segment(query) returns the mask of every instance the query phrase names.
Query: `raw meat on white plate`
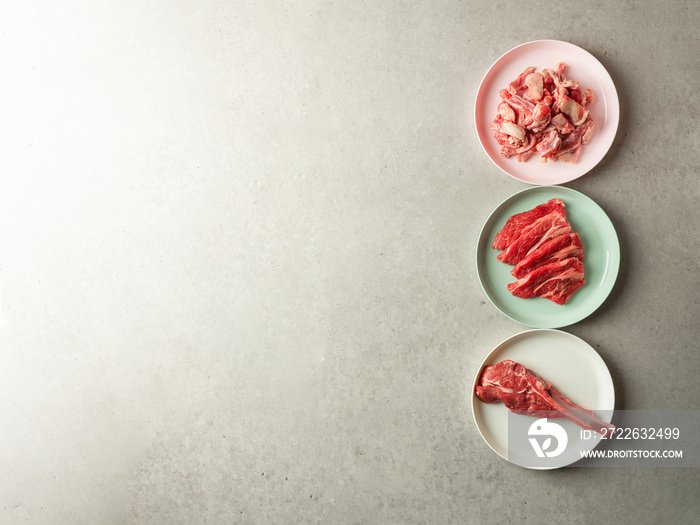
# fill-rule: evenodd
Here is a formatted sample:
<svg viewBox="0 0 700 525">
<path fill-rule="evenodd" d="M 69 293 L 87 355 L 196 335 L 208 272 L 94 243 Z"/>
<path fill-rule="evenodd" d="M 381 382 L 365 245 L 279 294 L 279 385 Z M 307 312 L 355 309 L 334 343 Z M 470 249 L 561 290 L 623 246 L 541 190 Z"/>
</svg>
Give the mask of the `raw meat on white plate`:
<svg viewBox="0 0 700 525">
<path fill-rule="evenodd" d="M 599 418 L 594 411 L 581 407 L 569 399 L 546 380 L 524 366 L 511 360 L 504 360 L 494 365 L 486 366 L 482 372 L 475 390 L 475 394 L 482 402 L 491 403 L 503 402 L 508 409 L 515 413 L 535 417 L 560 418 L 568 418 L 582 428 L 595 431 L 607 436 L 615 427 Z"/>
</svg>

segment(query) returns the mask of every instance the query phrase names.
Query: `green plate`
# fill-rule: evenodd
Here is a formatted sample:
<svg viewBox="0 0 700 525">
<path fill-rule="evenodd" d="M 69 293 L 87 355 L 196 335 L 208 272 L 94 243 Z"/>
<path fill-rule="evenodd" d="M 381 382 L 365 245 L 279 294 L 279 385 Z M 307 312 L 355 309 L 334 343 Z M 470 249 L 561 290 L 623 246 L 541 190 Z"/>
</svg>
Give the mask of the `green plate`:
<svg viewBox="0 0 700 525">
<path fill-rule="evenodd" d="M 601 306 L 611 292 L 618 275 L 620 262 L 620 249 L 618 237 L 612 223 L 600 206 L 588 197 L 577 191 L 562 186 L 538 186 L 515 193 L 499 205 L 484 224 L 477 243 L 476 256 L 477 272 L 482 288 L 494 306 L 511 319 L 533 328 L 560 328 L 581 321 Z M 514 297 L 505 287 L 516 280 L 510 273 L 512 266 L 499 262 L 496 257 L 502 252 L 491 247 L 496 234 L 501 230 L 508 218 L 517 213 L 529 210 L 553 198 L 559 198 L 565 203 L 567 217 L 574 231 L 578 232 L 584 247 L 584 267 L 585 283 L 565 305 L 559 305 L 547 299 L 537 297 L 528 299 Z"/>
</svg>

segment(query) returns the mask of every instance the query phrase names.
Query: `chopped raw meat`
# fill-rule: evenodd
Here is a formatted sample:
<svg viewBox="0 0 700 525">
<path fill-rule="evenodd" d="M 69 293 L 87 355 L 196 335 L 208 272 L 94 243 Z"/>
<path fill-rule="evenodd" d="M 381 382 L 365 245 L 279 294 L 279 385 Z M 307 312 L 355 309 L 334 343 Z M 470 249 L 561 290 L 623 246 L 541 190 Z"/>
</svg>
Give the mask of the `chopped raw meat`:
<svg viewBox="0 0 700 525">
<path fill-rule="evenodd" d="M 571 162 L 571 157 L 575 155 L 574 162 L 580 153 L 580 147 L 588 142 L 590 139 L 594 125 L 592 120 L 589 116 L 581 125 L 577 127 L 570 133 L 564 136 L 563 135 L 561 146 L 557 155 L 557 159 Z"/>
<path fill-rule="evenodd" d="M 556 159 L 559 160 L 570 163 L 575 163 L 578 159 L 581 152 L 581 148 L 580 144 L 572 149 L 568 149 L 557 154 Z"/>
<path fill-rule="evenodd" d="M 514 266 L 510 273 L 518 280 L 507 285 L 507 289 L 516 297 L 523 298 L 542 297 L 561 305 L 566 304 L 575 292 L 585 284 L 583 264 L 583 245 L 579 236 L 572 228 L 566 217 L 565 205 L 560 199 L 552 199 L 530 210 L 516 214 L 510 217 L 500 231 L 495 236 L 492 247 L 503 251 L 497 256 L 497 260 Z M 566 154 L 576 154 L 580 147 L 575 150 L 571 150 Z M 560 140 L 558 134 L 553 140 Z"/>
<path fill-rule="evenodd" d="M 528 67 L 504 89 L 498 91 L 502 100 L 498 107 L 498 113 L 490 128 L 495 132 L 494 137 L 501 146 L 501 155 L 506 158 L 515 156 L 519 162 L 527 160 L 535 151 L 539 152 L 542 162 L 561 160 L 568 162 L 576 162 L 581 152 L 581 146 L 586 144 L 591 136 L 593 128 L 588 109 L 594 98 L 592 90 L 580 88 L 580 82 L 565 77 L 566 65 L 560 61 L 554 69 L 544 69 L 540 72 L 536 72 L 535 67 Z M 585 133 L 578 134 L 564 147 L 565 136 L 574 133 L 580 127 L 585 127 Z M 559 142 L 551 134 L 552 130 L 559 134 Z M 523 130 L 517 129 L 506 123 L 512 123 Z M 577 140 L 585 136 L 585 140 Z"/>
<path fill-rule="evenodd" d="M 564 114 L 559 113 L 550 119 L 550 123 L 554 125 L 558 133 L 563 135 L 571 133 L 574 129 L 574 126 L 569 122 Z"/>
<path fill-rule="evenodd" d="M 527 76 L 535 71 L 535 67 L 528 67 L 512 82 L 509 85 L 507 89 L 513 94 L 515 94 L 521 90 L 525 87 L 525 83 Z"/>
<path fill-rule="evenodd" d="M 475 390 L 476 395 L 482 402 L 491 403 L 501 402 L 514 413 L 535 417 L 560 418 L 568 418 L 582 428 L 604 434 L 609 433 L 615 426 L 598 418 L 594 411 L 583 408 L 570 400 L 546 380 L 522 365 L 511 360 L 504 360 L 494 365 L 486 366 L 482 372 Z"/>
<path fill-rule="evenodd" d="M 528 100 L 517 94 L 511 94 L 506 100 L 507 103 L 513 107 L 523 110 L 527 113 L 532 113 L 536 104 Z"/>
<path fill-rule="evenodd" d="M 515 112 L 506 102 L 501 102 L 498 107 L 501 120 L 511 122 L 515 122 L 516 117 Z"/>
<path fill-rule="evenodd" d="M 556 114 L 560 114 L 560 108 L 564 100 L 564 97 L 568 97 L 568 89 L 561 87 L 557 87 L 552 93 L 553 102 L 552 103 L 552 111 Z"/>
<path fill-rule="evenodd" d="M 538 102 L 535 106 L 532 113 L 532 122 L 528 129 L 534 131 L 541 131 L 548 125 L 551 119 L 551 107 L 544 103 Z M 530 134 L 533 138 L 537 139 L 536 135 Z"/>
<path fill-rule="evenodd" d="M 554 159 L 559 151 L 562 142 L 560 136 L 555 130 L 551 130 L 548 134 L 542 137 L 538 143 L 536 148 L 541 157 L 541 162 L 545 162 L 550 158 Z"/>
<path fill-rule="evenodd" d="M 493 249 L 504 249 L 511 243 L 535 220 L 555 210 L 560 210 L 563 214 L 564 204 L 562 200 L 554 198 L 530 210 L 513 215 L 508 219 L 503 227 L 496 235 L 492 245 Z"/>
<path fill-rule="evenodd" d="M 559 109 L 561 113 L 563 113 L 574 127 L 581 125 L 586 119 L 589 113 L 581 105 L 571 98 L 566 95 L 562 97 Z"/>
<path fill-rule="evenodd" d="M 589 89 L 583 90 L 579 88 L 573 88 L 569 90 L 569 96 L 574 100 L 581 105 L 585 107 L 589 106 L 593 99 L 593 92 Z"/>
<path fill-rule="evenodd" d="M 524 277 L 539 266 L 548 264 L 571 257 L 575 257 L 583 261 L 583 246 L 578 233 L 572 233 L 568 235 L 561 235 L 550 239 L 546 242 L 542 243 L 537 249 L 532 251 L 524 258 L 519 261 L 511 271 L 511 273 L 517 280 Z"/>
<path fill-rule="evenodd" d="M 508 284 L 507 288 L 514 296 L 523 298 L 542 297 L 561 305 L 565 304 L 578 289 L 585 284 L 583 265 L 581 259 L 570 257 L 562 260 L 540 266 L 523 277 L 516 282 Z"/>
<path fill-rule="evenodd" d="M 550 93 L 553 93 L 560 78 L 560 73 L 550 69 L 542 69 L 543 83 L 544 89 Z"/>
<path fill-rule="evenodd" d="M 491 127 L 492 130 L 508 135 L 514 138 L 521 144 L 526 142 L 526 134 L 525 129 L 518 125 L 512 122 L 497 119 L 492 122 Z"/>
<path fill-rule="evenodd" d="M 528 99 L 534 101 L 541 101 L 544 95 L 543 78 L 540 73 L 530 73 L 525 79 L 525 83 L 528 89 L 527 93 Z"/>
<path fill-rule="evenodd" d="M 535 151 L 537 143 L 536 138 L 532 135 L 528 135 L 527 140 L 529 141 L 522 146 L 516 149 L 511 149 L 509 153 L 514 154 L 521 160 L 525 160 Z"/>
</svg>

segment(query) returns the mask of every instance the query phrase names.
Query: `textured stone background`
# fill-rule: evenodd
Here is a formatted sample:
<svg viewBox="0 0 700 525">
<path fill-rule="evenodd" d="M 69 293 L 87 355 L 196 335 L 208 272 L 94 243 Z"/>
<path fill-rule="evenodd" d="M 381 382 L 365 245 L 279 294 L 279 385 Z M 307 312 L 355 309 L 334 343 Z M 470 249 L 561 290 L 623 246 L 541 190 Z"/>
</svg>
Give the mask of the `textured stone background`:
<svg viewBox="0 0 700 525">
<path fill-rule="evenodd" d="M 697 468 L 565 469 L 544 473 L 512 467 L 486 447 L 472 420 L 468 389 L 481 360 L 497 343 L 526 328 L 500 314 L 484 296 L 474 272 L 474 248 L 480 227 L 498 203 L 527 186 L 502 174 L 480 150 L 471 118 L 478 84 L 492 62 L 513 46 L 536 39 L 562 39 L 586 48 L 606 66 L 617 86 L 622 108 L 618 137 L 606 158 L 589 174 L 567 185 L 598 201 L 616 226 L 623 250 L 620 278 L 606 304 L 589 318 L 566 329 L 597 349 L 614 374 L 618 409 L 698 409 L 699 178 L 698 11 L 696 2 L 527 2 L 321 2 L 128 1 L 124 2 L 26 2 L 4 8 L 0 26 L 0 313 L 0 466 L 0 522 L 48 524 L 312 523 L 365 524 L 528 522 L 690 523 L 698 518 Z"/>
</svg>

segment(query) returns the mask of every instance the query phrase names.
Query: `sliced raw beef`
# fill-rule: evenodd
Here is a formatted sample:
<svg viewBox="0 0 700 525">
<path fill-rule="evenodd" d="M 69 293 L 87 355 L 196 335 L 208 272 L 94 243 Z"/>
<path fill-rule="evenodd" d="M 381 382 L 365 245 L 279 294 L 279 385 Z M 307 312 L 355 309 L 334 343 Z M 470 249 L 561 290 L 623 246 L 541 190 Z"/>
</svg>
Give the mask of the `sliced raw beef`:
<svg viewBox="0 0 700 525">
<path fill-rule="evenodd" d="M 508 284 L 507 288 L 514 296 L 522 298 L 543 297 L 561 305 L 566 303 L 577 290 L 585 284 L 583 265 L 581 259 L 570 257 L 565 259 L 538 267 L 516 282 Z"/>
<path fill-rule="evenodd" d="M 517 263 L 511 272 L 514 277 L 519 279 L 524 277 L 539 266 L 562 260 L 570 257 L 574 257 L 583 261 L 583 246 L 578 233 L 572 233 L 567 235 L 561 235 L 550 239 L 531 252 Z"/>
<path fill-rule="evenodd" d="M 530 253 L 535 250 L 543 243 L 558 236 L 572 234 L 572 229 L 565 216 L 557 212 L 553 212 L 533 222 L 530 226 L 496 258 L 500 261 L 512 265 L 516 265 L 525 257 Z"/>
<path fill-rule="evenodd" d="M 564 215 L 564 203 L 559 199 L 554 198 L 538 206 L 531 210 L 513 215 L 509 218 L 504 226 L 498 233 L 493 241 L 492 248 L 503 250 L 516 239 L 520 236 L 520 234 L 536 220 L 544 216 L 557 211 Z"/>
<path fill-rule="evenodd" d="M 499 261 L 514 266 L 510 273 L 519 281 L 507 284 L 507 289 L 515 296 L 521 298 L 543 297 L 561 305 L 565 304 L 578 289 L 585 284 L 583 265 L 583 245 L 578 233 L 574 232 L 566 216 L 564 201 L 554 198 L 530 210 L 513 215 L 508 219 L 503 227 L 496 235 L 492 244 L 493 248 L 503 250 L 497 257 Z"/>
<path fill-rule="evenodd" d="M 574 403 L 556 389 L 550 383 L 522 365 L 511 360 L 505 360 L 496 364 L 484 368 L 475 390 L 477 397 L 482 401 L 488 403 L 503 402 L 508 409 L 516 413 L 534 417 L 562 418 L 566 417 L 582 428 L 595 431 L 602 434 L 610 431 L 614 426 L 598 418 L 594 411 L 585 409 Z"/>
</svg>

